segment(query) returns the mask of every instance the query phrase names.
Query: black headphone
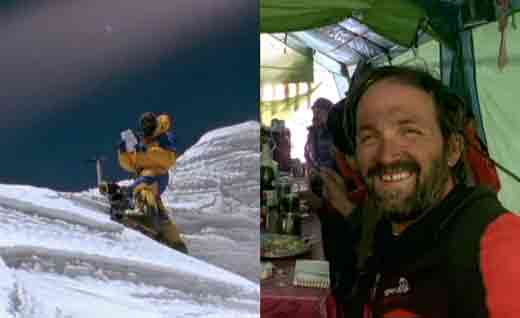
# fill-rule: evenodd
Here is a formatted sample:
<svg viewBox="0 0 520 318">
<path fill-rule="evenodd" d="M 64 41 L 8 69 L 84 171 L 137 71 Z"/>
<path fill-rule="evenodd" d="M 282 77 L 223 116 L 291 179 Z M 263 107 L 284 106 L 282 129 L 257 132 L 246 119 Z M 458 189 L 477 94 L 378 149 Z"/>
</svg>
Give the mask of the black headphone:
<svg viewBox="0 0 520 318">
<path fill-rule="evenodd" d="M 153 136 L 154 133 L 157 128 L 157 116 L 155 113 L 151 112 L 147 112 L 143 114 L 142 114 L 139 120 L 139 127 L 145 137 L 149 137 Z"/>
</svg>

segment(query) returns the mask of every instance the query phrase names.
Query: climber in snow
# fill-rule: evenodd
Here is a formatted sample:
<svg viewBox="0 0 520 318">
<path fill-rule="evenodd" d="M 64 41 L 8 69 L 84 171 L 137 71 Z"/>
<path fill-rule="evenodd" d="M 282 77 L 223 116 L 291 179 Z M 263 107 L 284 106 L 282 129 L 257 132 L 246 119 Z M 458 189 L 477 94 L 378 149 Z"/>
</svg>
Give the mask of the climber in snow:
<svg viewBox="0 0 520 318">
<path fill-rule="evenodd" d="M 122 140 L 118 150 L 118 160 L 121 167 L 127 171 L 135 174 L 136 178 L 128 187 L 121 187 L 121 191 L 124 195 L 127 208 L 134 209 L 144 213 L 145 218 L 141 221 L 153 226 L 162 240 L 170 247 L 187 253 L 187 248 L 179 233 L 178 229 L 174 221 L 170 219 L 169 214 L 161 199 L 161 195 L 165 190 L 169 181 L 169 170 L 175 167 L 176 161 L 176 142 L 173 130 L 173 118 L 167 114 L 158 115 L 149 111 L 139 118 L 139 131 L 137 135 L 131 130 L 126 130 L 121 133 Z M 100 192 L 109 192 L 110 190 L 106 188 Z M 100 187 L 108 187 L 106 183 Z"/>
</svg>

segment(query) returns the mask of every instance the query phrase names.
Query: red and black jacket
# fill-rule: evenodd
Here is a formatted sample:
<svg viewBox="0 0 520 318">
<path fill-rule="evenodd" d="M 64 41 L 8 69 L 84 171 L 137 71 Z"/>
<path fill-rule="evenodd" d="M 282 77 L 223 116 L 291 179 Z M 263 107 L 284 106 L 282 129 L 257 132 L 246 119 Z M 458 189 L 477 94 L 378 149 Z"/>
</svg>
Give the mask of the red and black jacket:
<svg viewBox="0 0 520 318">
<path fill-rule="evenodd" d="M 520 218 L 508 212 L 498 201 L 494 193 L 482 187 L 472 188 L 464 186 L 457 186 L 438 207 L 431 211 L 423 218 L 406 229 L 401 235 L 393 237 L 389 223 L 381 222 L 378 226 L 376 232 L 372 274 L 374 278 L 370 289 L 368 302 L 365 308 L 365 317 L 382 318 L 458 318 L 462 317 L 483 318 L 491 318 L 520 317 L 520 302 L 517 298 L 520 292 Z"/>
</svg>

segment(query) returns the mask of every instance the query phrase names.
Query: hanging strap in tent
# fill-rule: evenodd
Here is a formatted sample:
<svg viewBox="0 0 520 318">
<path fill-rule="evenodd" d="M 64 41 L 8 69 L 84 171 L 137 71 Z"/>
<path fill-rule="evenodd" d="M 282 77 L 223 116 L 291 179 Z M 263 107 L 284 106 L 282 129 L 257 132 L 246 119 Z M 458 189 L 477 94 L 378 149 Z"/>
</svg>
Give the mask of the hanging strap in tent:
<svg viewBox="0 0 520 318">
<path fill-rule="evenodd" d="M 506 41 L 506 33 L 508 25 L 508 21 L 509 19 L 507 14 L 510 6 L 510 0 L 497 0 L 499 7 L 499 18 L 498 16 L 499 32 L 501 33 L 501 37 L 499 50 L 498 63 L 498 68 L 501 70 L 509 63 L 509 58 L 507 54 Z"/>
</svg>

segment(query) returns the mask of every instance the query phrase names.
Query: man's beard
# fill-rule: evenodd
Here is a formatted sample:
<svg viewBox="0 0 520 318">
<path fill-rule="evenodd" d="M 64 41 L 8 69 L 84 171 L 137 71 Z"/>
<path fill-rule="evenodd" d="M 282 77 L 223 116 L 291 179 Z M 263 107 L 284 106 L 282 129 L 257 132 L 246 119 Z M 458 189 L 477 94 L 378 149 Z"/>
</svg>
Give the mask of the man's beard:
<svg viewBox="0 0 520 318">
<path fill-rule="evenodd" d="M 447 163 L 447 152 L 443 151 L 439 158 L 434 159 L 430 167 L 429 171 L 426 171 L 422 182 L 420 176 L 421 171 L 418 163 L 411 159 L 392 165 L 392 169 L 402 168 L 415 173 L 415 189 L 404 198 L 398 198 L 404 194 L 397 190 L 392 190 L 379 193 L 375 191 L 374 183 L 374 179 L 379 177 L 387 167 L 377 166 L 370 170 L 366 182 L 368 191 L 367 212 L 373 215 L 383 216 L 390 221 L 394 223 L 404 223 L 418 219 L 420 217 L 437 205 L 442 200 L 450 173 L 450 169 Z"/>
</svg>

